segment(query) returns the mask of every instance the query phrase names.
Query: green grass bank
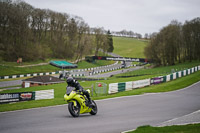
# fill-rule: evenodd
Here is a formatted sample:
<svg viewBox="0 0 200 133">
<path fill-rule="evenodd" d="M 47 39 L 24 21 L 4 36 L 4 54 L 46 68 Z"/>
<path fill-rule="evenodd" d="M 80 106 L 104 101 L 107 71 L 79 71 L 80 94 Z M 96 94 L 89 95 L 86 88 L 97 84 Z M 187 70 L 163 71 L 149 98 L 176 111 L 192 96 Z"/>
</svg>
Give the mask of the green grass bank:
<svg viewBox="0 0 200 133">
<path fill-rule="evenodd" d="M 130 133 L 199 133 L 200 129 L 200 124 L 190 124 L 186 125 L 178 125 L 170 126 L 160 127 L 144 126 L 138 127 L 135 131 L 127 132 Z"/>
<path fill-rule="evenodd" d="M 148 41 L 143 41 L 133 38 L 117 37 L 113 37 L 114 50 L 113 53 L 120 55 L 124 57 L 140 58 L 144 58 L 144 48 L 148 43 Z"/>
</svg>

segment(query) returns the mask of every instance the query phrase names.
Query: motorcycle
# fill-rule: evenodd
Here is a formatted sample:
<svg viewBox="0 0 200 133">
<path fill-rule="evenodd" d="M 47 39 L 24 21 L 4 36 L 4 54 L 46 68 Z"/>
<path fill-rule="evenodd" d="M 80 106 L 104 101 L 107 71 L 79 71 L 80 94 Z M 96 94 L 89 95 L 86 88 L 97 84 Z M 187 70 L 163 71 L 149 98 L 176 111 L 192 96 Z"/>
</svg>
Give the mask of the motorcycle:
<svg viewBox="0 0 200 133">
<path fill-rule="evenodd" d="M 59 76 L 59 79 L 67 79 L 67 77 L 71 74 L 69 73 L 71 72 L 65 70 L 61 71 L 61 72 Z"/>
<path fill-rule="evenodd" d="M 90 106 L 88 100 L 86 96 L 82 94 L 83 93 L 79 91 L 75 91 L 73 87 L 67 87 L 67 92 L 64 96 L 64 100 L 68 102 L 68 109 L 70 113 L 73 117 L 77 117 L 80 115 L 78 114 L 90 113 L 92 115 L 96 115 L 98 110 L 97 111 L 97 106 L 95 102 L 92 99 L 92 103 Z M 90 93 L 90 89 L 86 90 L 87 91 Z"/>
</svg>

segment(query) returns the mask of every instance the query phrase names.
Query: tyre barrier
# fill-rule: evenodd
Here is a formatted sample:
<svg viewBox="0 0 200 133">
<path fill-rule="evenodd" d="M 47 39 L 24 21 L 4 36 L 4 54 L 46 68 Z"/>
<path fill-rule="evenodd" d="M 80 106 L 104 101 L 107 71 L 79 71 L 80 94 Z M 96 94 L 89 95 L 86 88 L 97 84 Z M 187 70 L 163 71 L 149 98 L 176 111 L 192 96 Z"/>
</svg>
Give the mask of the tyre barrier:
<svg viewBox="0 0 200 133">
<path fill-rule="evenodd" d="M 133 89 L 140 88 L 147 86 L 158 84 L 165 82 L 168 82 L 184 76 L 186 76 L 193 73 L 198 71 L 200 70 L 200 66 L 195 66 L 197 67 L 193 67 L 189 69 L 185 69 L 185 70 L 172 73 L 168 75 L 156 77 L 149 79 L 140 80 L 136 81 L 132 81 L 121 83 L 113 83 L 109 84 L 108 94 L 118 93 L 119 92 L 124 91 L 128 91 Z"/>
<path fill-rule="evenodd" d="M 54 72 L 40 73 L 26 74 L 22 75 L 18 75 L 4 76 L 0 76 L 0 79 L 4 79 L 17 78 L 26 77 L 37 76 L 50 75 L 59 74 L 59 71 L 55 72 Z"/>
</svg>

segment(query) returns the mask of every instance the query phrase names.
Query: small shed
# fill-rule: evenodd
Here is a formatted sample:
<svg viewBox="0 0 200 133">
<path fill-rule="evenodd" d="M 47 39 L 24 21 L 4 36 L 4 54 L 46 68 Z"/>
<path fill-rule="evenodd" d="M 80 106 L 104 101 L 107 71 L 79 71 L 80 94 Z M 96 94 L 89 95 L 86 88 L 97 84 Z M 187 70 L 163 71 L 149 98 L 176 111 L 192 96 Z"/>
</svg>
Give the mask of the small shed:
<svg viewBox="0 0 200 133">
<path fill-rule="evenodd" d="M 51 84 L 55 84 L 65 82 L 65 81 L 55 77 L 47 75 L 48 76 L 38 76 L 31 78 L 23 80 L 22 81 L 22 87 L 24 88 L 36 86 L 47 85 Z"/>
</svg>

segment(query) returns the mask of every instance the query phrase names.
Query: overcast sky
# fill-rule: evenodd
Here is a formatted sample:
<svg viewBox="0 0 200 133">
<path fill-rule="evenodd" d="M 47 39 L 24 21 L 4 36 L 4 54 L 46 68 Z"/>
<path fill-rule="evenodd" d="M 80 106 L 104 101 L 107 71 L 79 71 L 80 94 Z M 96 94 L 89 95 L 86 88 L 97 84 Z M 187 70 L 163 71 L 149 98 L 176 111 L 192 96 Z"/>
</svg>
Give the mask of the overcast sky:
<svg viewBox="0 0 200 133">
<path fill-rule="evenodd" d="M 120 31 L 124 29 L 143 34 L 148 33 L 158 32 L 161 28 L 169 24 L 173 20 L 177 20 L 183 23 L 187 20 L 190 20 L 200 16 L 200 0 L 23 0 L 30 4 L 36 8 L 46 9 L 50 9 L 58 12 L 67 13 L 71 15 L 75 15 L 83 18 L 90 27 L 104 27 L 104 29 L 114 31 Z"/>
</svg>

